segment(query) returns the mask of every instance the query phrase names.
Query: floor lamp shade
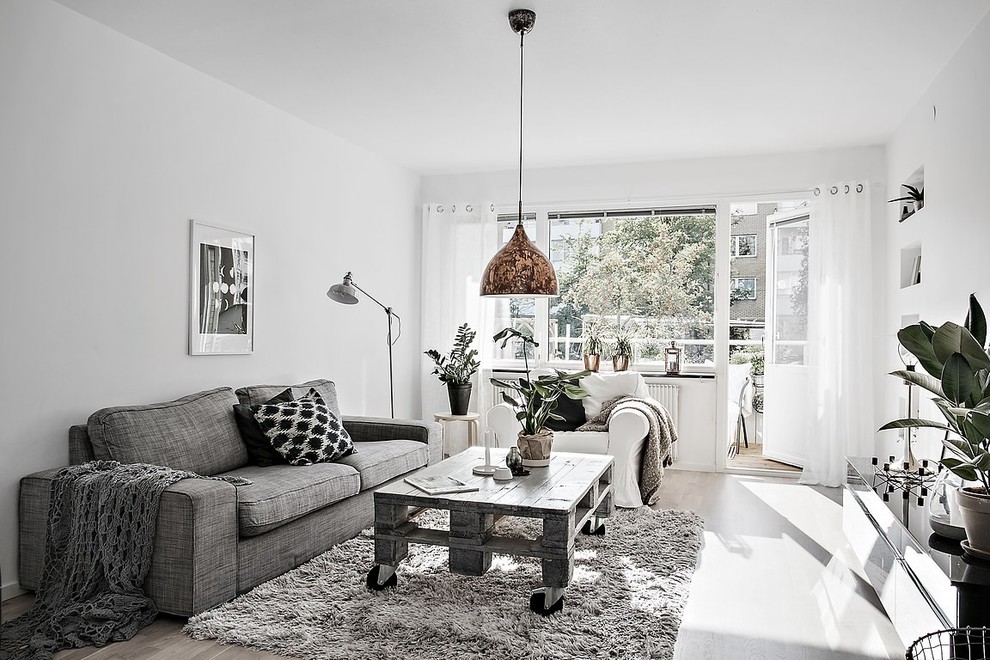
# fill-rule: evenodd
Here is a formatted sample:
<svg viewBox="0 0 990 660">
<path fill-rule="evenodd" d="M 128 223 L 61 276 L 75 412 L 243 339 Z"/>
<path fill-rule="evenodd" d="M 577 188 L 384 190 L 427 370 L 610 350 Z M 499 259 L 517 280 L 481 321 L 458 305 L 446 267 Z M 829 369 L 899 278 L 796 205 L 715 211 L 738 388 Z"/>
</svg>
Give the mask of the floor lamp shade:
<svg viewBox="0 0 990 660">
<path fill-rule="evenodd" d="M 493 256 L 483 273 L 480 290 L 481 296 L 504 297 L 552 297 L 558 295 L 559 289 L 556 274 L 549 260 L 529 238 L 520 222 L 516 227 L 511 239 Z"/>
</svg>

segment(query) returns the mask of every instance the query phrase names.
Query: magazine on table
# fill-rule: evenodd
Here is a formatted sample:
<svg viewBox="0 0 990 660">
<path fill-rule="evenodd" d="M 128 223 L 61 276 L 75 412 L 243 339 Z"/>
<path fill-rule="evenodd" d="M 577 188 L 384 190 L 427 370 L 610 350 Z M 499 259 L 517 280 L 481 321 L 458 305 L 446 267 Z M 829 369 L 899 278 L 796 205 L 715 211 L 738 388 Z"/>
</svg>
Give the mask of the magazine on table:
<svg viewBox="0 0 990 660">
<path fill-rule="evenodd" d="M 449 476 L 416 476 L 404 478 L 405 482 L 431 495 L 478 491 L 478 486 L 469 484 Z"/>
</svg>

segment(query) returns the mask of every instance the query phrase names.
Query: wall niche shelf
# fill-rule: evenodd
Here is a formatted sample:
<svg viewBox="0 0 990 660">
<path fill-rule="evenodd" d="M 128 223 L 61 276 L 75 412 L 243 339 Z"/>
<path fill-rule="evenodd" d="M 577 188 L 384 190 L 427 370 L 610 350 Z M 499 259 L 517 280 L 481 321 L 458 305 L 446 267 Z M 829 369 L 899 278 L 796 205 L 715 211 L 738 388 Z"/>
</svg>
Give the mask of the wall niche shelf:
<svg viewBox="0 0 990 660">
<path fill-rule="evenodd" d="M 920 285 L 922 281 L 921 261 L 922 255 L 922 247 L 920 242 L 906 246 L 900 250 L 900 262 L 899 283 L 900 289 L 905 289 L 915 286 Z"/>
<path fill-rule="evenodd" d="M 908 187 L 909 186 L 916 189 L 922 193 L 922 199 L 925 187 L 924 172 L 924 165 L 921 165 L 901 184 L 898 190 L 897 198 L 908 197 L 912 194 Z M 909 218 L 915 215 L 924 209 L 924 198 L 916 209 L 914 202 L 910 200 L 899 202 L 899 222 L 903 222 Z"/>
</svg>

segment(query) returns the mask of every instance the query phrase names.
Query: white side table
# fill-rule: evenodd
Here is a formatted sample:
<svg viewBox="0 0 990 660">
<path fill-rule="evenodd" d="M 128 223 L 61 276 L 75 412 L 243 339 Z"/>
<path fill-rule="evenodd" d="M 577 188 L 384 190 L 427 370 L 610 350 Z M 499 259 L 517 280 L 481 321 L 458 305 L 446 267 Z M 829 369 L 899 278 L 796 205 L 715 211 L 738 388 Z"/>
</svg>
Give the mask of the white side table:
<svg viewBox="0 0 990 660">
<path fill-rule="evenodd" d="M 434 420 L 442 425 L 443 429 L 443 456 L 447 456 L 446 447 L 446 427 L 448 422 L 466 422 L 468 429 L 468 446 L 475 446 L 479 444 L 480 432 L 480 413 L 470 412 L 464 415 L 455 415 L 439 412 L 434 414 Z"/>
</svg>

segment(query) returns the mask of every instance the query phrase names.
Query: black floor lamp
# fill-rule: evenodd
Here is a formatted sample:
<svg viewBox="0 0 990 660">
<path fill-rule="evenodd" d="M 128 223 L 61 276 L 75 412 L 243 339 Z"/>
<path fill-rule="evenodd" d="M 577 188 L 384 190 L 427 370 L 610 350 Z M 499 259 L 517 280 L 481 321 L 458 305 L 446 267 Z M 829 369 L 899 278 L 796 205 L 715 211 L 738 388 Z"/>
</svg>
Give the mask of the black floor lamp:
<svg viewBox="0 0 990 660">
<path fill-rule="evenodd" d="M 401 319 L 391 308 L 383 304 L 353 282 L 352 273 L 348 272 L 344 277 L 342 283 L 331 286 L 327 293 L 328 298 L 339 303 L 351 305 L 360 302 L 354 291 L 359 291 L 381 307 L 387 314 L 388 331 L 387 340 L 388 344 L 389 366 L 390 414 L 394 419 L 394 400 L 392 348 L 401 335 Z M 398 323 L 398 334 L 393 340 L 393 317 Z"/>
</svg>

